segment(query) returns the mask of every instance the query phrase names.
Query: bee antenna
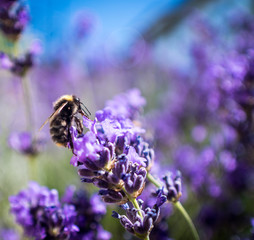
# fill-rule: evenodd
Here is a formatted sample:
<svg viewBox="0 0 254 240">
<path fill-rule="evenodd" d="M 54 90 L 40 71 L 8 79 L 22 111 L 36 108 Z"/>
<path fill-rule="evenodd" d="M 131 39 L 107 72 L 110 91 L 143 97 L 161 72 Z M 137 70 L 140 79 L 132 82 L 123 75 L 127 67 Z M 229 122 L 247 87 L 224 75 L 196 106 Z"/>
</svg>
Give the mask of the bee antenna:
<svg viewBox="0 0 254 240">
<path fill-rule="evenodd" d="M 88 113 L 85 109 L 81 108 L 82 112 L 87 116 L 85 117 L 88 117 L 92 114 L 88 114 Z"/>
<path fill-rule="evenodd" d="M 85 105 L 81 102 L 81 104 L 85 107 L 86 111 L 82 110 L 86 113 L 90 113 L 88 114 L 91 115 L 91 113 Z"/>
</svg>

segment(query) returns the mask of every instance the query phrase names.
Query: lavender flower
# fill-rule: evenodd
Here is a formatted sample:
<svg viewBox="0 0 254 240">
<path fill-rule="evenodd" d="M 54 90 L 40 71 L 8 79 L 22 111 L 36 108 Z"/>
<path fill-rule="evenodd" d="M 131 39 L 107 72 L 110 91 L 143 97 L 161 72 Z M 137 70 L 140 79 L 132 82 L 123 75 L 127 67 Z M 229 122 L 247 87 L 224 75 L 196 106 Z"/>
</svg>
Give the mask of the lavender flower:
<svg viewBox="0 0 254 240">
<path fill-rule="evenodd" d="M 0 65 L 1 69 L 4 69 L 9 70 L 13 67 L 13 63 L 7 54 L 6 54 L 2 52 L 0 52 Z"/>
<path fill-rule="evenodd" d="M 143 191 L 145 187 L 147 172 L 151 169 L 154 159 L 154 151 L 149 145 L 141 136 L 145 130 L 135 125 L 137 117 L 137 109 L 144 104 L 144 99 L 140 96 L 137 90 L 132 92 L 139 100 L 135 103 L 130 101 L 125 94 L 115 98 L 103 110 L 96 112 L 96 117 L 94 121 L 84 118 L 83 123 L 89 130 L 86 134 L 79 135 L 74 127 L 71 129 L 74 148 L 74 155 L 71 160 L 71 164 L 78 167 L 78 172 L 83 182 L 92 183 L 100 189 L 98 194 L 102 196 L 103 201 L 107 203 L 116 203 L 122 205 L 126 211 L 126 216 L 113 212 L 113 217 L 118 218 L 126 230 L 139 237 L 143 238 L 149 235 L 160 213 L 160 208 L 167 198 L 171 201 L 177 201 L 181 194 L 181 185 L 180 176 L 175 177 L 173 187 L 166 179 L 166 189 L 157 192 L 156 202 L 152 208 L 147 207 L 143 210 L 135 208 L 133 202 Z M 129 207 L 128 202 L 132 202 L 133 208 Z M 142 200 L 138 199 L 141 207 Z"/>
<path fill-rule="evenodd" d="M 18 58 L 14 58 L 13 61 L 13 65 L 11 69 L 11 72 L 18 76 L 25 76 L 25 75 L 29 69 L 33 67 L 34 63 L 34 54 L 31 52 L 27 52 L 25 55 Z"/>
<path fill-rule="evenodd" d="M 39 186 L 36 182 L 30 182 L 28 189 L 24 190 L 20 192 L 15 196 L 11 196 L 9 199 L 11 207 L 11 213 L 15 216 L 16 222 L 22 226 L 26 235 L 30 237 L 33 237 L 38 240 L 43 239 L 68 239 L 72 233 L 76 233 L 79 229 L 74 223 L 76 218 L 76 214 L 75 207 L 72 205 L 66 204 L 62 206 L 61 205 L 58 198 L 58 192 L 55 190 L 50 190 L 46 187 Z"/>
<path fill-rule="evenodd" d="M 40 227 L 38 230 L 39 236 L 36 237 L 39 239 L 49 238 L 58 239 L 68 239 L 72 233 L 79 231 L 79 228 L 75 225 L 74 224 L 76 218 L 76 214 L 75 207 L 71 205 L 64 205 L 63 207 L 59 209 L 59 208 L 55 206 L 49 207 L 44 208 L 44 212 L 42 216 L 38 219 L 38 223 L 37 223 Z"/>
<path fill-rule="evenodd" d="M 126 212 L 126 216 L 124 215 L 119 215 L 117 212 L 113 211 L 112 216 L 113 217 L 119 219 L 123 227 L 129 232 L 133 234 L 142 239 L 143 239 L 148 235 L 149 235 L 152 229 L 154 224 L 157 220 L 159 216 L 160 212 L 160 208 L 159 208 L 166 200 L 166 196 L 160 194 L 158 197 L 156 204 L 151 208 L 148 207 L 143 210 L 139 209 L 137 209 L 134 207 L 130 208 L 128 204 L 121 205 L 121 206 Z M 142 208 L 143 201 L 139 201 L 140 208 L 141 206 Z"/>
<path fill-rule="evenodd" d="M 253 16 L 249 15 L 242 18 L 237 10 L 237 15 L 234 16 L 234 24 L 237 20 L 236 28 L 227 29 L 232 34 L 225 42 L 225 36 L 219 31 L 211 29 L 209 24 L 198 25 L 199 31 L 193 38 L 191 45 L 190 64 L 188 69 L 178 69 L 177 75 L 175 70 L 169 69 L 172 80 L 164 98 L 162 106 L 154 116 L 154 121 L 148 121 L 155 130 L 156 152 L 161 151 L 161 163 L 168 161 L 172 168 L 181 169 L 185 183 L 189 183 L 190 191 L 199 201 L 201 212 L 198 218 L 202 224 L 200 232 L 204 234 L 202 238 L 213 239 L 220 237 L 229 239 L 232 235 L 228 232 L 238 232 L 247 227 L 246 218 L 250 211 L 244 206 L 250 204 L 250 197 L 247 201 L 244 196 L 250 196 L 253 192 L 253 188 L 250 184 L 254 174 L 253 169 L 253 92 L 253 47 Z M 168 187 L 164 193 L 171 199 L 169 192 L 173 195 L 173 199 L 178 199 L 179 190 L 181 185 L 174 186 L 174 176 L 166 179 Z"/>
<path fill-rule="evenodd" d="M 95 18 L 91 13 L 82 11 L 81 12 L 77 12 L 75 16 L 74 15 L 75 21 L 75 28 L 76 34 L 78 39 L 81 39 L 87 37 L 92 30 L 95 24 Z"/>
<path fill-rule="evenodd" d="M 107 111 L 110 109 L 112 116 L 122 117 L 124 118 L 128 118 L 132 120 L 137 118 L 137 115 L 140 110 L 146 104 L 146 100 L 142 97 L 140 91 L 137 89 L 131 89 L 125 93 L 117 95 L 113 99 L 106 102 L 106 107 Z"/>
<path fill-rule="evenodd" d="M 37 52 L 32 49 L 31 49 L 24 55 L 16 58 L 8 56 L 8 55 L 2 52 L 0 52 L 0 67 L 3 69 L 9 70 L 11 72 L 16 75 L 21 77 L 25 76 L 28 71 L 34 66 L 34 57 Z"/>
<path fill-rule="evenodd" d="M 101 225 L 100 222 L 102 218 L 106 213 L 106 208 L 104 203 L 100 199 L 98 195 L 94 195 L 89 197 L 88 193 L 83 190 L 76 191 L 75 186 L 71 186 L 66 189 L 63 199 L 62 197 L 62 202 L 75 206 L 77 214 L 76 218 L 75 223 L 79 228 L 79 232 L 76 233 L 71 236 L 71 240 L 87 239 L 102 240 L 109 240 L 111 236 L 110 232 L 105 231 Z"/>
<path fill-rule="evenodd" d="M 14 5 L 13 4 L 14 1 L 11 1 L 4 0 L 3 4 L 0 5 L 0 28 L 4 35 L 9 39 L 13 41 L 17 41 L 27 24 L 29 20 L 29 16 L 27 8 L 17 1 L 14 2 L 18 3 Z"/>
<path fill-rule="evenodd" d="M 171 217 L 173 210 L 173 206 L 170 204 L 164 204 L 160 206 L 160 212 L 159 217 L 154 225 L 154 226 L 150 234 L 150 239 L 158 239 L 169 240 L 170 234 L 170 228 L 167 222 L 170 217 Z M 142 195 L 138 197 L 138 202 L 142 202 L 142 208 L 146 210 L 147 207 L 152 208 L 157 201 L 158 206 L 160 202 L 162 203 L 167 199 L 166 195 L 162 194 L 162 191 L 158 190 L 157 191 L 154 185 L 149 182 L 147 182 L 146 186 L 142 193 Z"/>
<path fill-rule="evenodd" d="M 2 0 L 0 4 L 0 9 L 3 9 L 1 8 L 5 9 L 9 9 L 14 3 L 18 1 L 19 0 Z"/>
<path fill-rule="evenodd" d="M 181 173 L 178 171 L 175 177 L 173 179 L 171 173 L 162 178 L 165 183 L 165 188 L 159 190 L 160 194 L 166 195 L 168 201 L 174 202 L 178 201 L 181 196 L 182 196 L 181 179 Z"/>
<path fill-rule="evenodd" d="M 20 237 L 18 233 L 13 229 L 1 229 L 0 234 L 0 239 L 5 240 L 20 240 Z"/>
<path fill-rule="evenodd" d="M 97 118 L 94 121 L 84 118 L 84 124 L 89 130 L 85 135 L 79 136 L 75 128 L 71 128 L 74 146 L 74 155 L 71 160 L 71 164 L 79 167 L 78 172 L 84 182 L 92 183 L 101 189 L 99 192 L 105 202 L 122 204 L 128 201 L 128 197 L 126 193 L 135 198 L 142 193 L 145 183 L 147 170 L 151 167 L 154 157 L 153 150 L 148 146 L 139 135 L 145 131 L 139 127 L 135 126 L 133 122 L 127 117 L 134 117 L 138 110 L 138 108 L 144 104 L 144 100 L 140 95 L 139 91 L 133 90 L 128 93 L 133 95 L 140 102 L 131 102 L 124 94 L 109 103 L 107 107 L 96 113 Z M 123 106 L 119 105 L 119 101 L 124 102 Z M 118 107 L 113 108 L 118 105 Z"/>
<path fill-rule="evenodd" d="M 45 142 L 43 138 L 32 139 L 32 137 L 30 133 L 26 132 L 22 132 L 20 133 L 13 133 L 9 136 L 8 143 L 11 148 L 22 154 L 32 156 L 36 156 L 41 150 Z"/>
<path fill-rule="evenodd" d="M 119 141 L 119 137 L 126 137 L 126 144 L 131 142 L 131 139 L 136 138 L 136 136 L 141 130 L 133 126 L 133 125 L 130 121 L 124 120 L 119 121 L 106 119 L 101 122 L 94 121 L 94 123 L 84 118 L 85 124 L 91 131 L 78 138 L 74 128 L 73 134 L 74 140 L 74 151 L 76 155 L 72 158 L 71 163 L 76 166 L 79 166 L 79 173 L 83 178 L 82 180 L 86 182 L 91 182 L 103 189 L 100 193 L 105 201 L 110 202 L 116 202 L 123 203 L 128 200 L 123 191 L 118 191 L 125 187 L 128 193 L 136 197 L 136 196 L 140 194 L 144 186 L 146 174 L 146 170 L 143 166 L 147 162 L 145 158 L 138 156 L 135 151 L 130 152 L 127 146 L 123 147 L 125 153 L 116 152 L 114 143 Z"/>
</svg>

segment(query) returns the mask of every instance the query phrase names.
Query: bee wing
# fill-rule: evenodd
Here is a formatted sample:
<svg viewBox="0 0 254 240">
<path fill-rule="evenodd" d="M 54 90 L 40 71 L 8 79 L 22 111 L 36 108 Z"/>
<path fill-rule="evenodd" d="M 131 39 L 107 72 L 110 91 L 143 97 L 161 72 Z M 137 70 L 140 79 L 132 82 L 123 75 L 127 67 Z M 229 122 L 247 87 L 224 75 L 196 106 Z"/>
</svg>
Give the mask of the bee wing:
<svg viewBox="0 0 254 240">
<path fill-rule="evenodd" d="M 61 112 L 64 107 L 65 107 L 68 102 L 66 102 L 62 104 L 56 111 L 51 114 L 51 116 L 46 119 L 46 120 L 39 129 L 40 132 L 41 130 L 50 120 L 51 119 Z"/>
</svg>

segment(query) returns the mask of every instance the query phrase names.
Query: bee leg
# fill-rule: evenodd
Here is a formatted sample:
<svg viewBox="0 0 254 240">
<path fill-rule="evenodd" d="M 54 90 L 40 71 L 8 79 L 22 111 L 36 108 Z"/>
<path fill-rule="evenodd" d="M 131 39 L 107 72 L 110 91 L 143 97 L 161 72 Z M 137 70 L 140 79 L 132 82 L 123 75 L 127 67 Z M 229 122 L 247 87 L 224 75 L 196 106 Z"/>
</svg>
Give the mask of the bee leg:
<svg viewBox="0 0 254 240">
<path fill-rule="evenodd" d="M 89 115 L 86 113 L 87 112 L 82 109 L 80 109 L 79 112 L 81 115 L 89 119 Z"/>
<path fill-rule="evenodd" d="M 69 132 L 69 145 L 72 151 L 73 155 L 77 156 L 74 152 L 74 146 L 72 138 L 70 132 L 70 130 L 68 130 Z"/>
<path fill-rule="evenodd" d="M 83 129 L 82 120 L 78 118 L 75 116 L 74 115 L 74 119 L 77 126 L 77 130 L 79 134 L 82 134 L 83 133 Z"/>
<path fill-rule="evenodd" d="M 73 155 L 78 156 L 76 155 L 78 154 L 74 153 L 74 149 L 72 147 L 72 151 Z"/>
<path fill-rule="evenodd" d="M 77 156 L 78 155 L 74 152 L 74 148 L 73 143 L 71 138 L 70 143 L 70 147 L 73 154 L 73 155 Z"/>
</svg>

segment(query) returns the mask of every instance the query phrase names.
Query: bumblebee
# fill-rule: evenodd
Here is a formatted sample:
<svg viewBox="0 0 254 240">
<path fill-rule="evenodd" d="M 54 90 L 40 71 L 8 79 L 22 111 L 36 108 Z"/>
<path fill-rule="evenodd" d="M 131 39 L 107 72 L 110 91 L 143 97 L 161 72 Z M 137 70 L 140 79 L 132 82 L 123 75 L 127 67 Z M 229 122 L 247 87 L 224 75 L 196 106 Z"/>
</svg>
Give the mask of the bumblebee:
<svg viewBox="0 0 254 240">
<path fill-rule="evenodd" d="M 40 128 L 40 131 L 48 121 L 50 125 L 50 132 L 52 140 L 59 146 L 70 147 L 73 153 L 73 146 L 72 137 L 70 132 L 70 128 L 75 122 L 76 124 L 77 130 L 80 135 L 83 131 L 83 127 L 82 120 L 77 117 L 78 113 L 88 118 L 91 114 L 84 104 L 81 102 L 79 98 L 74 95 L 64 95 L 57 99 L 53 105 L 54 111 L 50 117 L 46 120 Z M 83 109 L 81 105 L 83 105 L 85 109 Z"/>
</svg>

